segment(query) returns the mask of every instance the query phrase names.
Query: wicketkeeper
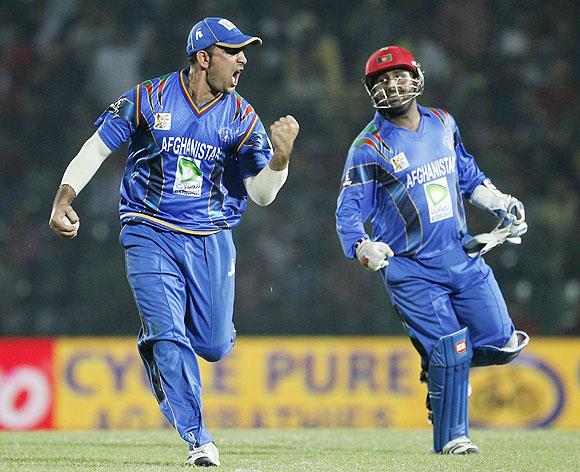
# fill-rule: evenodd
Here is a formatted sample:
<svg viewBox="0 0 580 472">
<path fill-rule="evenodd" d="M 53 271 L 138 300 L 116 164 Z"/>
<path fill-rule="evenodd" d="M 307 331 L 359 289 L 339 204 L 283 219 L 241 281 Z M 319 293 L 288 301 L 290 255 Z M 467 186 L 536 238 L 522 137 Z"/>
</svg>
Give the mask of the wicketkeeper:
<svg viewBox="0 0 580 472">
<path fill-rule="evenodd" d="M 413 344 L 421 356 L 422 378 L 428 385 L 427 405 L 432 417 L 434 452 L 446 454 L 468 454 L 480 451 L 468 437 L 468 392 L 470 367 L 509 363 L 517 357 L 530 340 L 525 332 L 515 330 L 502 295 L 492 271 L 480 255 L 505 241 L 517 244 L 527 229 L 523 204 L 514 197 L 500 192 L 482 172 L 464 146 L 455 119 L 443 109 L 422 107 L 415 100 L 424 90 L 424 77 L 421 67 L 409 51 L 397 46 L 389 46 L 378 50 L 369 57 L 365 67 L 364 82 L 376 112 L 372 120 L 353 142 L 346 160 L 336 214 L 336 227 L 345 255 L 357 259 L 367 270 L 379 272 L 386 286 L 391 301 L 400 316 Z M 498 216 L 498 226 L 489 233 L 472 236 L 466 230 L 463 199 Z M 369 220 L 372 231 L 368 234 L 363 224 Z"/>
</svg>

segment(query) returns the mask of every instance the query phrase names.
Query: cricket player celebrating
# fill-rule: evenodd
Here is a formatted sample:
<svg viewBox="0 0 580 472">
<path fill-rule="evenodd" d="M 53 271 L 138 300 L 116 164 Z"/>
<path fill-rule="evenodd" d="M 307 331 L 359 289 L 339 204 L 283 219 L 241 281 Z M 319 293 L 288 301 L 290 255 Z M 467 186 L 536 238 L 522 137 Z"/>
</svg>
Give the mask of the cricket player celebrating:
<svg viewBox="0 0 580 472">
<path fill-rule="evenodd" d="M 518 200 L 497 190 L 465 149 L 455 119 L 444 110 L 419 106 L 415 100 L 424 89 L 424 77 L 420 66 L 410 52 L 397 46 L 389 46 L 374 52 L 368 59 L 365 69 L 365 86 L 377 111 L 373 119 L 353 142 L 346 160 L 336 214 L 336 227 L 345 255 L 357 259 L 367 270 L 380 272 L 391 300 L 422 360 L 422 380 L 428 383 L 427 403 L 433 428 L 434 452 L 446 454 L 468 454 L 480 452 L 469 438 L 467 405 L 469 367 L 507 363 L 513 360 L 527 344 L 529 339 L 526 333 L 515 330 L 494 275 L 480 255 L 505 241 L 517 244 L 527 228 L 523 206 Z M 474 236 L 467 234 L 462 198 L 499 216 L 499 224 L 492 232 Z M 363 225 L 370 218 L 373 236 L 368 235 Z"/>
<path fill-rule="evenodd" d="M 127 276 L 135 298 L 142 323 L 138 343 L 139 352 L 144 362 L 152 390 L 164 415 L 189 445 L 187 464 L 197 466 L 220 466 L 219 453 L 202 419 L 200 372 L 196 355 L 212 362 L 225 357 L 233 347 L 236 334 L 233 324 L 234 280 L 236 257 L 231 231 L 239 222 L 249 197 L 261 206 L 271 203 L 286 180 L 289 157 L 300 126 L 291 115 L 283 116 L 271 126 L 271 143 L 255 109 L 234 91 L 246 64 L 245 46 L 262 43 L 261 38 L 244 35 L 232 22 L 222 18 L 206 18 L 192 27 L 187 42 L 188 68 L 143 82 L 121 96 L 96 121 L 97 130 L 67 167 L 53 204 L 49 227 L 66 239 L 77 235 L 80 218 L 70 205 L 108 155 L 129 139 L 129 152 L 120 192 L 121 243 L 125 250 Z"/>
</svg>

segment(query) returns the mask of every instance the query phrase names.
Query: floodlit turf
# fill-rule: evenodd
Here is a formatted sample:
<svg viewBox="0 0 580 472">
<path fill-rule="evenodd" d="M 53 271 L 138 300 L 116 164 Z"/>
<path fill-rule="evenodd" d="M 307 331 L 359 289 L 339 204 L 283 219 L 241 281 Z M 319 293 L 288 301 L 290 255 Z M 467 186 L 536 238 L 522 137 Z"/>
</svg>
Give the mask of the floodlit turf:
<svg viewBox="0 0 580 472">
<path fill-rule="evenodd" d="M 580 431 L 539 430 L 535 431 L 502 431 L 474 430 L 471 437 L 483 452 L 476 456 L 441 456 L 428 453 L 431 441 L 430 431 L 386 430 L 309 429 L 297 430 L 264 430 L 217 430 L 212 433 L 221 453 L 222 470 L 236 472 L 281 471 L 392 471 L 403 472 L 426 471 L 511 471 L 518 472 L 541 471 L 580 471 Z M 91 431 L 87 432 L 34 432 L 0 433 L 0 470 L 45 471 L 86 470 L 154 471 L 185 468 L 186 448 L 173 431 Z"/>
</svg>

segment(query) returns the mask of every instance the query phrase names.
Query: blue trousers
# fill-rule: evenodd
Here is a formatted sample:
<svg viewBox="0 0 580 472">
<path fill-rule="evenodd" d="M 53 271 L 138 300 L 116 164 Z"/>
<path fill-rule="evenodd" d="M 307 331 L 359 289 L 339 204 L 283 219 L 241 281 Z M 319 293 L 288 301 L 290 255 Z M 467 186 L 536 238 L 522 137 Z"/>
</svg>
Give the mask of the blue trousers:
<svg viewBox="0 0 580 472">
<path fill-rule="evenodd" d="M 160 230 L 146 224 L 126 224 L 121 231 L 120 240 L 125 252 L 127 277 L 135 298 L 141 320 L 141 328 L 138 342 L 139 352 L 144 362 L 152 390 L 164 415 L 186 441 L 192 445 L 208 443 L 212 439 L 203 422 L 201 400 L 202 387 L 197 355 L 211 362 L 220 360 L 232 350 L 235 338 L 233 315 L 235 268 L 235 248 L 230 230 L 207 236 L 199 236 Z"/>
<path fill-rule="evenodd" d="M 502 348 L 514 332 L 514 327 L 507 310 L 506 304 L 491 269 L 481 257 L 469 258 L 461 246 L 455 249 L 439 256 L 419 260 L 402 257 L 389 258 L 389 266 L 381 271 L 391 301 L 405 324 L 408 334 L 421 355 L 425 369 L 433 346 L 441 338 L 456 332 L 465 327 L 468 328 L 473 348 L 476 352 L 478 346 L 491 345 Z"/>
</svg>

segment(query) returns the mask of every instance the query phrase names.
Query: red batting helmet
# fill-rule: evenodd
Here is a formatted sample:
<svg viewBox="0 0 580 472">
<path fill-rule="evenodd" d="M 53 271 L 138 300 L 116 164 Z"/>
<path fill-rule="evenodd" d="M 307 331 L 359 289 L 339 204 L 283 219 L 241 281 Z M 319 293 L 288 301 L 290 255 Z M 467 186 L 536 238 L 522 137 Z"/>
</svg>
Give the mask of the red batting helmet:
<svg viewBox="0 0 580 472">
<path fill-rule="evenodd" d="M 423 92 L 424 86 L 424 76 L 420 65 L 411 53 L 405 49 L 398 46 L 388 46 L 375 51 L 368 59 L 365 66 L 365 71 L 364 80 L 367 91 L 371 97 L 375 108 L 390 108 L 394 106 L 389 103 L 390 101 L 385 92 L 381 92 L 375 91 L 376 86 L 371 86 L 371 78 L 386 71 L 396 69 L 405 69 L 411 71 L 415 77 L 412 82 L 410 91 L 403 92 L 398 89 L 399 85 L 397 85 L 397 96 L 403 99 L 403 103 L 397 102 L 399 106 L 410 101 L 418 96 Z"/>
</svg>

